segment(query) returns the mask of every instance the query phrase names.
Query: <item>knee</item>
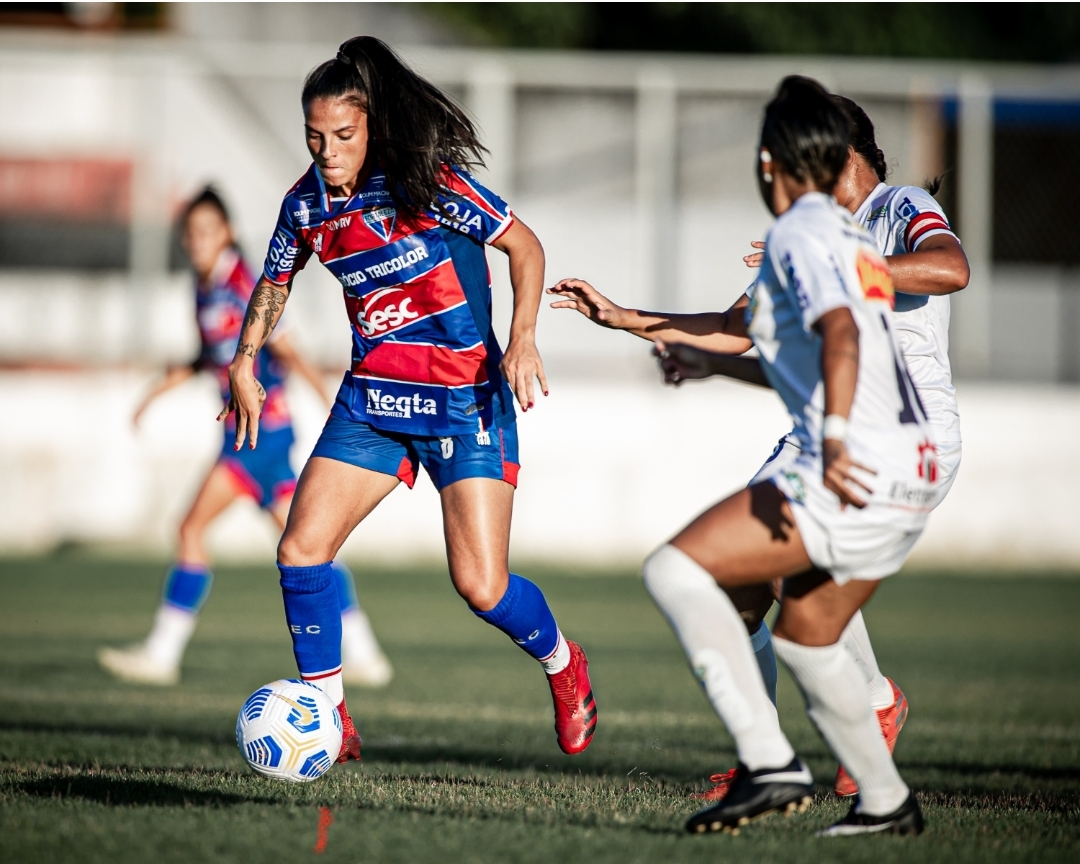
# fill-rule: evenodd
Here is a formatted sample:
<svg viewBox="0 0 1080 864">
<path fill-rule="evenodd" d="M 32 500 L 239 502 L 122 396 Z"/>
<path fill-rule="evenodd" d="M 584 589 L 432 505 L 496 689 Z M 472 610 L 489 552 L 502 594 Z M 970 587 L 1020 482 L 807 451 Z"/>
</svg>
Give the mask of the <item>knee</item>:
<svg viewBox="0 0 1080 864">
<path fill-rule="evenodd" d="M 332 559 L 333 555 L 329 553 L 317 543 L 299 533 L 286 530 L 278 544 L 277 551 L 277 562 L 286 566 L 309 566 L 322 563 Z"/>
<path fill-rule="evenodd" d="M 193 545 L 201 544 L 204 531 L 203 525 L 188 517 L 181 524 L 178 531 L 178 538 L 182 548 L 186 549 Z"/>
<path fill-rule="evenodd" d="M 497 573 L 478 570 L 470 570 L 453 574 L 454 587 L 471 609 L 486 612 L 495 608 L 506 593 L 509 576 L 508 572 Z"/>
</svg>

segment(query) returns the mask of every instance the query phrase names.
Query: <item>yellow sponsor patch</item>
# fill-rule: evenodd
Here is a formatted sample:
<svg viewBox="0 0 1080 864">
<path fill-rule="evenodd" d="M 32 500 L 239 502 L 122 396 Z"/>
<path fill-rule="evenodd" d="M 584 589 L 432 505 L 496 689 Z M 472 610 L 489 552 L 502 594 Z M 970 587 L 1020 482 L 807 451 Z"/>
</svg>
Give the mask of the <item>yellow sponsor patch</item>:
<svg viewBox="0 0 1080 864">
<path fill-rule="evenodd" d="M 862 291 L 866 300 L 887 302 L 890 308 L 895 308 L 895 292 L 888 266 L 881 257 L 866 250 L 861 250 L 858 254 L 856 264 Z"/>
</svg>

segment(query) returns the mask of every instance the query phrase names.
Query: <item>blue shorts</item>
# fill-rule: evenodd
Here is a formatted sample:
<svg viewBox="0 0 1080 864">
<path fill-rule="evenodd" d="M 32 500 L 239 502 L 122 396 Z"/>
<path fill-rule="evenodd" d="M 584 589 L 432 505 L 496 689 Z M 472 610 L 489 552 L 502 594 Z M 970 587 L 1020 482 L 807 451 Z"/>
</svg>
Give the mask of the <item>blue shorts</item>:
<svg viewBox="0 0 1080 864">
<path fill-rule="evenodd" d="M 481 477 L 502 480 L 516 487 L 519 464 L 516 421 L 501 429 L 492 429 L 484 433 L 469 433 L 448 437 L 413 436 L 377 429 L 370 424 L 330 415 L 311 456 L 327 458 L 397 477 L 410 488 L 414 486 L 420 465 L 425 468 L 438 491 L 461 479 Z"/>
<path fill-rule="evenodd" d="M 292 426 L 271 431 L 260 430 L 257 447 L 252 451 L 245 442 L 240 451 L 234 451 L 235 432 L 227 432 L 222 451 L 218 463 L 229 471 L 239 491 L 251 497 L 264 509 L 269 509 L 283 498 L 293 494 L 298 481 L 289 460 L 290 449 L 294 441 Z"/>
</svg>

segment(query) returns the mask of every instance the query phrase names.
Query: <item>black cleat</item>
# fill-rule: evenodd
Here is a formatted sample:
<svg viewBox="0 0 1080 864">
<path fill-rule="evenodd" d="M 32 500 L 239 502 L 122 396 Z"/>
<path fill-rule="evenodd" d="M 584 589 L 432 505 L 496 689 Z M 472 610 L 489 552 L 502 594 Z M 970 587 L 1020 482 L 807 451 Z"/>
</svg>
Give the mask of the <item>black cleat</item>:
<svg viewBox="0 0 1080 864">
<path fill-rule="evenodd" d="M 811 773 L 799 759 L 795 758 L 790 764 L 781 768 L 766 768 L 751 772 L 740 762 L 735 778 L 726 796 L 719 803 L 695 813 L 685 824 L 690 833 L 703 833 L 707 831 L 723 831 L 733 834 L 752 819 L 780 810 L 789 815 L 795 812 L 804 812 L 811 801 L 813 790 Z"/>
<path fill-rule="evenodd" d="M 893 812 L 885 815 L 873 815 L 856 812 L 857 800 L 845 817 L 828 828 L 818 832 L 816 836 L 825 837 L 851 836 L 864 834 L 883 833 L 899 835 L 918 835 L 924 830 L 924 822 L 920 807 L 913 792 L 909 794 L 905 802 Z"/>
</svg>

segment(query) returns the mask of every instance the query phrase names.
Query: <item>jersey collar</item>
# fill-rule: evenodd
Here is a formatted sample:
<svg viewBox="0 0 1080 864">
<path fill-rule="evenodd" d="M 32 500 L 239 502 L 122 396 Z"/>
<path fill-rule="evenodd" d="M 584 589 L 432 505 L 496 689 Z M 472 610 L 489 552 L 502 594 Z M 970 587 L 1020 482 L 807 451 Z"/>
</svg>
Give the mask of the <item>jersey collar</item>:
<svg viewBox="0 0 1080 864">
<path fill-rule="evenodd" d="M 854 219 L 859 223 L 865 225 L 868 217 L 875 203 L 881 195 L 887 192 L 890 187 L 884 182 L 880 182 L 867 196 L 857 209 L 853 215 Z"/>
</svg>

